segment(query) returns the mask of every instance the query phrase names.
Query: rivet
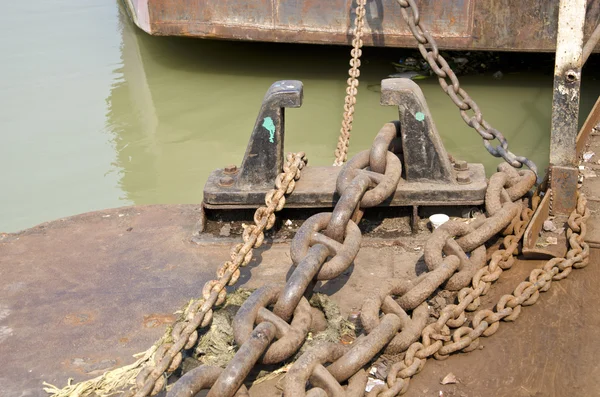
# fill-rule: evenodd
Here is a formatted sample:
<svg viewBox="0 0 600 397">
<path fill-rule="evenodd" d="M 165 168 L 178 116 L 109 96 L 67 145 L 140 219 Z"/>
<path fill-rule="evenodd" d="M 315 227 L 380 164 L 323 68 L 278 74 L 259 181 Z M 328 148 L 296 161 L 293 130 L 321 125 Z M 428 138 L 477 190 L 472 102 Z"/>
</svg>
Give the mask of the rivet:
<svg viewBox="0 0 600 397">
<path fill-rule="evenodd" d="M 219 181 L 219 185 L 226 187 L 232 186 L 234 184 L 234 180 L 232 177 L 228 176 L 223 176 L 225 177 L 221 177 Z"/>
<path fill-rule="evenodd" d="M 224 168 L 224 173 L 227 174 L 234 174 L 238 172 L 238 169 L 236 165 L 229 165 Z"/>
<path fill-rule="evenodd" d="M 457 182 L 460 184 L 467 184 L 471 183 L 469 172 L 465 171 L 461 171 L 457 173 Z"/>
</svg>

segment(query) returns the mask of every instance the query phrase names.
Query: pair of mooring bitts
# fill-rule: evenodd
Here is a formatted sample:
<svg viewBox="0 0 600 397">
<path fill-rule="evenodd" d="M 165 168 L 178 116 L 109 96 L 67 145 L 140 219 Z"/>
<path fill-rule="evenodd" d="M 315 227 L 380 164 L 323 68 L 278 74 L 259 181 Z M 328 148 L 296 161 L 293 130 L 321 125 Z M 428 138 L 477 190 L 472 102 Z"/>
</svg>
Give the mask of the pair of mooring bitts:
<svg viewBox="0 0 600 397">
<path fill-rule="evenodd" d="M 419 207 L 457 207 L 470 208 L 484 204 L 487 184 L 484 166 L 480 164 L 469 164 L 464 161 L 453 162 L 443 145 L 422 92 L 418 85 L 409 79 L 383 79 L 381 87 L 381 105 L 398 106 L 400 120 L 394 123 L 397 127 L 396 150 L 402 164 L 402 181 L 391 198 L 382 203 L 380 207 L 412 207 L 412 226 L 414 231 L 419 220 Z M 231 166 L 211 172 L 204 188 L 204 199 L 202 205 L 202 218 L 198 225 L 196 238 L 201 238 L 208 217 L 217 212 L 259 208 L 264 202 L 265 194 L 273 187 L 277 174 L 281 171 L 284 161 L 284 139 L 285 133 L 284 116 L 285 108 L 301 107 L 303 98 L 303 86 L 300 81 L 289 80 L 275 82 L 266 93 L 240 167 Z M 333 207 L 337 200 L 336 181 L 342 167 L 315 167 L 309 166 L 304 168 L 301 179 L 297 183 L 293 194 L 286 199 L 286 208 L 320 209 Z M 434 214 L 430 220 L 434 228 L 449 218 L 444 214 Z"/>
</svg>

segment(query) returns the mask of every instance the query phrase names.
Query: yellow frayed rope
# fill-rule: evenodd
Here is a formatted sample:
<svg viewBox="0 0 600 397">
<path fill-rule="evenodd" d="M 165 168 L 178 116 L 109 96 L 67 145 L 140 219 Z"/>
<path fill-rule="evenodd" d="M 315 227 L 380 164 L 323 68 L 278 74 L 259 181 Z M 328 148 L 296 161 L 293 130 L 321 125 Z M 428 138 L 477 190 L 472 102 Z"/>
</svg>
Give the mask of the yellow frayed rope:
<svg viewBox="0 0 600 397">
<path fill-rule="evenodd" d="M 146 362 L 151 359 L 161 342 L 154 345 L 143 353 L 134 354 L 134 357 L 141 357 L 134 363 L 108 371 L 98 377 L 85 381 L 73 384 L 73 378 L 68 378 L 68 385 L 61 389 L 47 382 L 43 382 L 45 392 L 50 394 L 51 397 L 74 397 L 87 396 L 93 393 L 100 397 L 106 397 L 121 393 L 129 387 L 134 386 L 136 378 Z"/>
</svg>

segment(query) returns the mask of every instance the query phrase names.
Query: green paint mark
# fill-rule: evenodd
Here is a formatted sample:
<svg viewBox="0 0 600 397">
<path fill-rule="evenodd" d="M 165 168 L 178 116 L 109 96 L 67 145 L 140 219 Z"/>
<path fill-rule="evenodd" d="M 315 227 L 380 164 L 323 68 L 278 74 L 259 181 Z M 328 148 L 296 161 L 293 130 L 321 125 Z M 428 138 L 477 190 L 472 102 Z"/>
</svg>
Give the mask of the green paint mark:
<svg viewBox="0 0 600 397">
<path fill-rule="evenodd" d="M 425 117 L 424 113 L 421 112 L 417 112 L 415 115 L 416 120 L 421 121 L 422 121 L 426 118 Z"/>
<path fill-rule="evenodd" d="M 270 135 L 269 136 L 269 141 L 270 143 L 274 143 L 275 126 L 271 117 L 265 117 L 262 126 L 266 129 L 267 129 Z"/>
</svg>

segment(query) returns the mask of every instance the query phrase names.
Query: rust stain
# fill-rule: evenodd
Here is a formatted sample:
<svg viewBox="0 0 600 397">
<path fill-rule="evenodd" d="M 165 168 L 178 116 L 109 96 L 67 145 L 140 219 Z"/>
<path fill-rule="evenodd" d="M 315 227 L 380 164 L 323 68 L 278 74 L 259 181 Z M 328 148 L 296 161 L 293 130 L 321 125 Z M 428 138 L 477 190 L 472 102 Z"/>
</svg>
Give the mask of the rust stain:
<svg viewBox="0 0 600 397">
<path fill-rule="evenodd" d="M 90 312 L 81 312 L 77 313 L 69 313 L 63 318 L 63 322 L 68 325 L 77 326 L 89 324 L 95 322 L 95 316 Z"/>
<path fill-rule="evenodd" d="M 87 375 L 99 375 L 121 364 L 119 359 L 100 357 L 75 357 L 61 363 L 62 365 L 73 371 Z"/>
<path fill-rule="evenodd" d="M 348 345 L 353 344 L 356 338 L 352 335 L 348 334 L 343 334 L 345 335 L 342 335 L 340 342 L 345 345 Z"/>
<path fill-rule="evenodd" d="M 348 44 L 348 25 L 350 13 L 350 3 L 344 0 L 323 1 L 307 0 L 261 0 L 253 2 L 230 0 L 223 2 L 211 2 L 207 0 L 144 0 L 148 3 L 149 19 L 152 34 L 201 37 L 254 41 L 335 44 Z M 487 1 L 465 0 L 458 1 L 443 0 L 418 2 L 422 19 L 441 47 L 466 50 L 474 49 L 485 50 L 549 51 L 555 50 L 557 15 L 555 8 L 556 0 L 519 0 Z M 369 2 L 369 7 L 378 8 L 377 17 L 382 16 L 382 30 L 385 40 L 375 41 L 371 35 L 364 35 L 365 45 L 414 48 L 415 42 L 407 26 L 399 15 L 398 3 L 391 1 Z M 591 1 L 588 7 L 586 30 L 591 30 L 595 27 L 600 11 L 600 1 Z M 138 16 L 138 25 L 145 26 L 139 22 L 141 11 L 133 7 L 132 13 Z M 516 36 L 519 28 L 523 29 L 524 40 Z"/>
<path fill-rule="evenodd" d="M 174 323 L 176 319 L 175 315 L 171 314 L 157 313 L 153 313 L 155 314 L 145 315 L 143 320 L 143 324 L 145 328 L 154 328 L 162 325 Z"/>
</svg>

